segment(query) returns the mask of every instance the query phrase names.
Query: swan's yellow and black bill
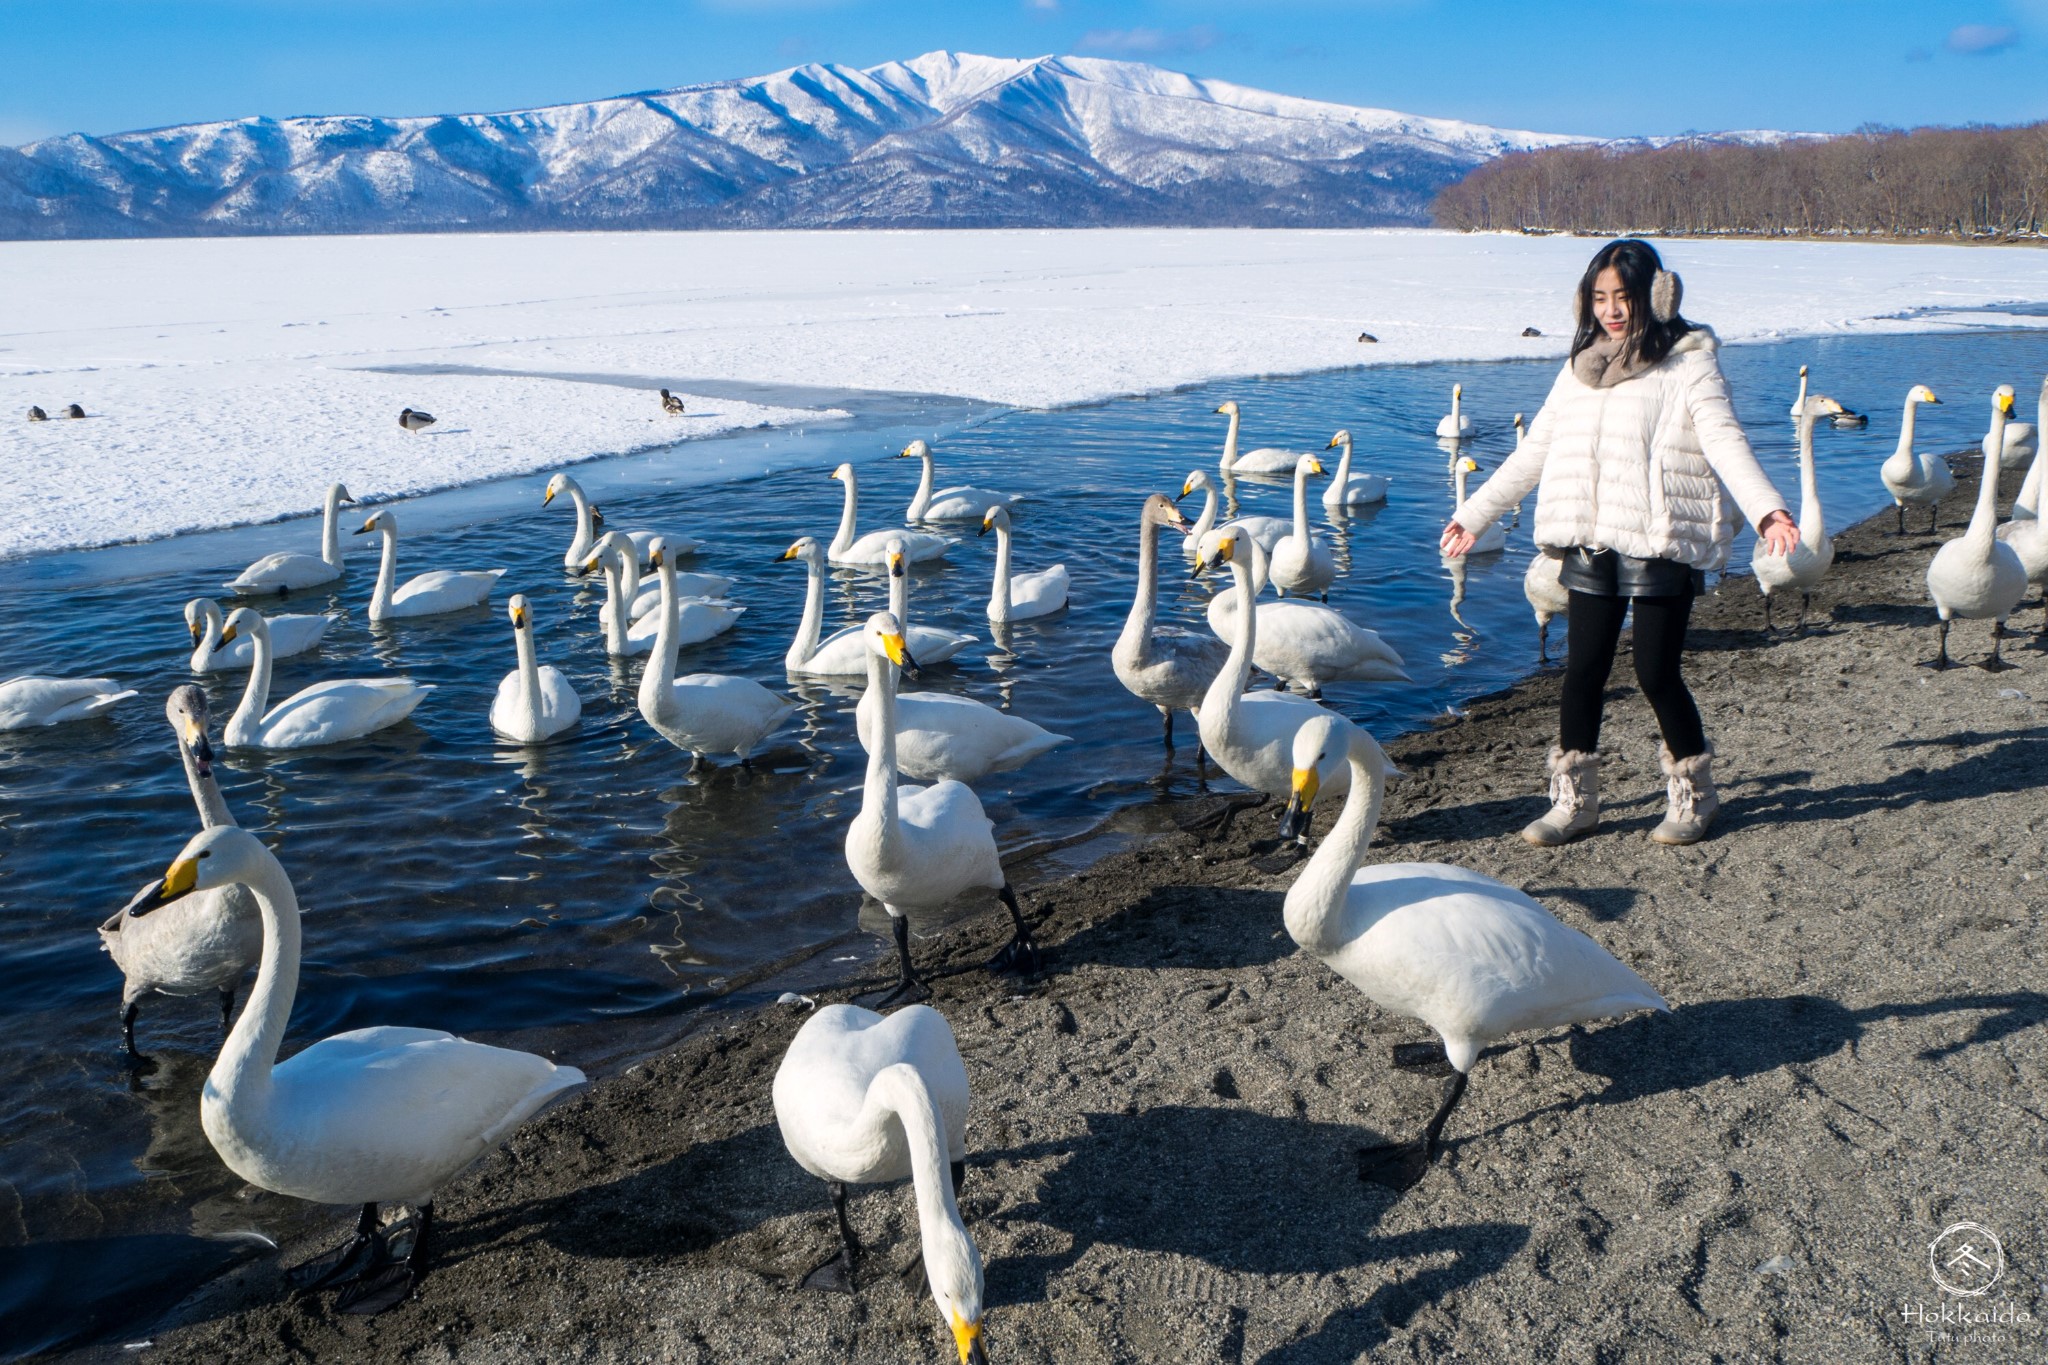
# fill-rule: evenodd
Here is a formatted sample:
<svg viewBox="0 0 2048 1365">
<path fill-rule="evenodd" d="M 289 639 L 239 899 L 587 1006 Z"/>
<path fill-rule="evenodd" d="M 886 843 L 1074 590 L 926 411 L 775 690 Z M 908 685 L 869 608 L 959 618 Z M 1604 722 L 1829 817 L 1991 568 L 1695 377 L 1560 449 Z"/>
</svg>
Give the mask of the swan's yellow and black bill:
<svg viewBox="0 0 2048 1365">
<path fill-rule="evenodd" d="M 1279 834 L 1282 839 L 1293 839 L 1303 836 L 1307 831 L 1313 819 L 1313 805 L 1319 790 L 1319 779 L 1314 769 L 1297 769 L 1292 771 L 1292 791 L 1280 823 Z"/>
<path fill-rule="evenodd" d="M 904 556 L 900 553 L 892 553 L 887 556 L 889 573 L 893 577 L 901 577 L 905 576 Z"/>
<path fill-rule="evenodd" d="M 513 608 L 511 614 L 512 622 L 515 628 L 525 628 L 528 624 L 529 618 L 526 609 L 522 606 Z"/>
<path fill-rule="evenodd" d="M 986 511 L 980 525 L 978 534 L 986 534 L 994 523 L 995 514 L 997 509 L 992 507 Z"/>
<path fill-rule="evenodd" d="M 950 1324 L 962 1365 L 986 1365 L 986 1357 L 981 1344 L 981 1327 L 979 1322 L 969 1322 L 952 1313 Z"/>
<path fill-rule="evenodd" d="M 1193 572 L 1195 576 L 1207 570 L 1215 568 L 1232 561 L 1234 554 L 1235 537 L 1227 534 L 1217 542 L 1213 554 L 1207 557 L 1198 556 Z"/>
<path fill-rule="evenodd" d="M 181 898 L 193 891 L 197 877 L 197 865 L 195 859 L 181 858 L 173 864 L 161 880 L 149 882 L 124 908 L 124 915 L 138 918 Z"/>
<path fill-rule="evenodd" d="M 916 676 L 919 668 L 908 650 L 905 638 L 902 634 L 883 632 L 880 637 L 886 654 L 890 661 L 912 676 Z"/>
<path fill-rule="evenodd" d="M 649 567 L 657 569 L 662 567 L 664 561 L 665 549 L 652 552 L 649 557 Z"/>
<path fill-rule="evenodd" d="M 209 774 L 214 755 L 204 728 L 188 717 L 182 720 L 180 729 L 185 744 L 193 756 L 201 776 Z"/>
<path fill-rule="evenodd" d="M 1336 449 L 1340 444 L 1339 438 L 1333 436 L 1324 449 Z"/>
<path fill-rule="evenodd" d="M 550 504 L 555 496 L 557 491 L 555 487 L 551 485 L 546 489 L 543 500 L 543 505 L 545 506 Z"/>
<path fill-rule="evenodd" d="M 2014 396 L 2009 393 L 2000 393 L 1996 396 L 1998 411 L 2007 416 L 2011 416 L 2014 410 Z"/>
<path fill-rule="evenodd" d="M 1184 481 L 1183 487 L 1180 492 L 1176 497 L 1175 501 L 1186 498 L 1192 493 L 1194 486 L 1192 480 Z"/>
<path fill-rule="evenodd" d="M 798 557 L 798 548 L 796 544 L 793 544 L 776 558 L 775 562 L 782 562 L 791 560 Z"/>
<path fill-rule="evenodd" d="M 188 623 L 188 632 L 195 644 L 200 643 L 204 637 L 204 630 L 198 623 Z"/>
<path fill-rule="evenodd" d="M 366 521 L 364 525 L 351 534 L 358 535 L 370 534 L 375 528 L 375 518 L 373 517 Z"/>
<path fill-rule="evenodd" d="M 1319 459 L 1312 459 L 1309 469 L 1310 473 L 1316 475 L 1323 475 L 1325 471 L 1324 467 Z"/>
<path fill-rule="evenodd" d="M 221 644 L 225 646 L 238 638 L 238 631 L 236 626 L 230 621 L 224 628 L 221 638 Z"/>
</svg>

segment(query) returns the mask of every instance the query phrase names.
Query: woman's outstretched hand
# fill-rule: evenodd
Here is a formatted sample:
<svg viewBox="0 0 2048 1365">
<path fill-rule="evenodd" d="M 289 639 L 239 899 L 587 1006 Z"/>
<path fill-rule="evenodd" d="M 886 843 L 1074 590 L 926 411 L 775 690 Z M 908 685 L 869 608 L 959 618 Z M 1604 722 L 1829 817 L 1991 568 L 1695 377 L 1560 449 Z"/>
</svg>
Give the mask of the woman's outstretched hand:
<svg viewBox="0 0 2048 1365">
<path fill-rule="evenodd" d="M 1799 528 L 1789 513 L 1781 509 L 1766 516 L 1758 527 L 1759 538 L 1765 545 L 1769 554 L 1782 556 L 1788 555 L 1798 546 Z"/>
<path fill-rule="evenodd" d="M 1454 519 L 1447 524 L 1440 541 L 1440 550 L 1443 556 L 1449 558 L 1463 557 L 1476 542 L 1476 538 Z"/>
</svg>

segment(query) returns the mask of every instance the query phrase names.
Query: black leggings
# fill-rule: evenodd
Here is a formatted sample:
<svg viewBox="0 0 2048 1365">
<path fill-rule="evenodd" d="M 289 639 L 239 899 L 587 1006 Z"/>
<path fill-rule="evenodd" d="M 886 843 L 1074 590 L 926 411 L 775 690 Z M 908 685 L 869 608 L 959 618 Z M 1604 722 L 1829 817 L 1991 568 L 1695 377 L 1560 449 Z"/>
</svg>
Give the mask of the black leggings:
<svg viewBox="0 0 2048 1365">
<path fill-rule="evenodd" d="M 1633 662 L 1639 686 L 1656 714 L 1664 740 L 1673 757 L 1681 760 L 1703 753 L 1707 748 L 1699 712 L 1681 676 L 1682 652 L 1694 595 L 1690 591 L 1681 596 L 1634 598 Z M 1611 671 L 1620 633 L 1631 599 L 1569 592 L 1568 653 L 1560 712 L 1560 748 L 1590 753 L 1597 750 L 1603 707 L 1603 693 Z"/>
</svg>

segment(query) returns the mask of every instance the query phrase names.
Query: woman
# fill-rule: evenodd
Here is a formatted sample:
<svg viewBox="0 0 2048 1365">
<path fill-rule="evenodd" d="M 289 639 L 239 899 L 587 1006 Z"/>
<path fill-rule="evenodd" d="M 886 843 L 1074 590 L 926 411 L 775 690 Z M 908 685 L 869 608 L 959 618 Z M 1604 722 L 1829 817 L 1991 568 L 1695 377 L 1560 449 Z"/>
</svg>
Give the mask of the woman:
<svg viewBox="0 0 2048 1365">
<path fill-rule="evenodd" d="M 1532 844 L 1555 847 L 1581 837 L 1597 826 L 1601 704 L 1624 616 L 1633 605 L 1635 674 L 1661 729 L 1669 809 L 1650 837 L 1668 845 L 1700 841 L 1719 806 L 1711 771 L 1713 753 L 1680 669 L 1689 612 L 1707 570 L 1721 569 L 1729 556 L 1738 509 L 1774 553 L 1787 553 L 1797 542 L 1797 526 L 1752 452 L 1733 411 L 1711 331 L 1679 316 L 1681 283 L 1646 242 L 1625 238 L 1598 251 L 1578 285 L 1573 351 L 1519 449 L 1456 512 L 1441 538 L 1446 556 L 1462 556 L 1484 529 L 1536 488 L 1534 539 L 1545 552 L 1562 557 L 1561 582 L 1569 591 L 1568 651 L 1558 741 L 1548 755 L 1552 809 L 1521 832 Z"/>
</svg>

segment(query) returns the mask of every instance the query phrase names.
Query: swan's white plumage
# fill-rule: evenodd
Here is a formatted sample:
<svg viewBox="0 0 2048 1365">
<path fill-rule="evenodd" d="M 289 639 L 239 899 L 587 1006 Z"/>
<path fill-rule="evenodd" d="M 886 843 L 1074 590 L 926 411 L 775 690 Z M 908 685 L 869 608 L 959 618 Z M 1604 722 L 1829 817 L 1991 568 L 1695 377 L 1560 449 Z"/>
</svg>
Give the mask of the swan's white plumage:
<svg viewBox="0 0 2048 1365">
<path fill-rule="evenodd" d="M 224 637 L 230 641 L 245 634 L 255 641 L 255 657 L 241 702 L 224 729 L 224 742 L 231 747 L 286 749 L 320 746 L 358 738 L 403 721 L 431 688 L 403 678 L 333 680 L 308 686 L 273 707 L 268 706 L 272 661 L 264 618 L 252 608 L 241 608 L 229 616 Z"/>
<path fill-rule="evenodd" d="M 1496 519 L 1475 536 L 1474 543 L 1466 552 L 1467 556 L 1504 552 L 1506 543 L 1504 530 Z M 1477 463 L 1469 457 L 1461 457 L 1453 464 L 1454 486 L 1454 501 L 1453 520 L 1461 512 L 1466 500 L 1468 474 L 1477 471 Z"/>
<path fill-rule="evenodd" d="M 1333 435 L 1328 448 L 1342 448 L 1339 462 L 1331 483 L 1324 488 L 1321 500 L 1326 508 L 1356 507 L 1377 505 L 1386 501 L 1390 487 L 1390 480 L 1378 474 L 1353 472 L 1354 444 L 1352 435 L 1348 430 L 1340 430 Z"/>
<path fill-rule="evenodd" d="M 1451 411 L 1438 421 L 1435 434 L 1442 439 L 1463 440 L 1471 437 L 1473 430 L 1473 424 L 1469 416 L 1462 412 L 1462 384 L 1453 384 Z"/>
<path fill-rule="evenodd" d="M 786 670 L 796 675 L 832 677 L 864 676 L 868 667 L 863 625 L 848 626 L 822 637 L 827 562 L 825 549 L 812 537 L 802 537 L 779 556 L 782 561 L 800 561 L 806 566 L 806 598 L 797 633 L 784 657 Z M 936 664 L 951 658 L 975 642 L 973 637 L 946 630 L 913 626 L 906 632 L 912 654 L 920 663 Z M 907 607 L 907 573 L 890 564 L 892 605 Z"/>
<path fill-rule="evenodd" d="M 1224 446 L 1219 463 L 1219 470 L 1227 476 L 1248 476 L 1267 477 L 1290 476 L 1293 472 L 1302 452 L 1266 447 L 1238 454 L 1241 417 L 1239 406 L 1235 401 L 1227 401 L 1216 409 L 1217 414 L 1228 414 L 1229 422 Z"/>
<path fill-rule="evenodd" d="M 396 550 L 399 532 L 394 513 L 387 509 L 372 514 L 356 534 L 379 533 L 383 539 L 379 573 L 368 611 L 372 622 L 444 614 L 479 606 L 487 600 L 496 583 L 507 570 L 463 571 L 438 570 L 416 575 L 401 585 L 396 582 Z"/>
<path fill-rule="evenodd" d="M 1401 655 L 1372 630 L 1358 625 L 1332 607 L 1298 600 L 1257 603 L 1258 627 L 1252 663 L 1284 682 L 1311 691 L 1334 681 L 1411 681 Z M 1216 593 L 1205 610 L 1209 625 L 1219 641 L 1233 641 L 1240 596 L 1229 589 Z M 1265 580 L 1266 558 L 1255 539 L 1248 539 L 1250 583 L 1254 601 Z M 1213 553 L 1220 531 L 1203 537 L 1203 554 Z"/>
<path fill-rule="evenodd" d="M 991 508 L 982 519 L 982 532 L 995 531 L 997 538 L 995 568 L 987 613 L 989 621 L 1000 624 L 1045 616 L 1064 609 L 1068 605 L 1071 584 L 1064 563 L 1026 574 L 1013 574 L 1011 567 L 1013 539 L 1011 520 L 1005 508 Z"/>
<path fill-rule="evenodd" d="M 1313 534 L 1308 525 L 1306 483 L 1309 476 L 1323 474 L 1324 467 L 1315 455 L 1301 455 L 1294 472 L 1293 518 L 1287 533 L 1269 548 L 1269 580 L 1282 594 L 1311 595 L 1324 593 L 1334 580 L 1336 571 L 1335 559 L 1329 548 Z"/>
<path fill-rule="evenodd" d="M 247 595 L 305 590 L 336 582 L 344 575 L 345 567 L 341 556 L 338 523 L 339 506 L 354 501 L 343 485 L 336 483 L 330 487 L 324 503 L 321 556 L 293 552 L 276 552 L 259 558 L 224 586 L 231 592 Z"/>
<path fill-rule="evenodd" d="M 826 553 L 832 565 L 851 567 L 880 567 L 886 562 L 887 544 L 892 537 L 902 539 L 909 562 L 920 563 L 943 557 L 957 541 L 953 538 L 917 531 L 883 530 L 857 536 L 858 500 L 857 476 L 852 465 L 842 463 L 830 476 L 842 482 L 844 489 L 842 519 Z"/>
<path fill-rule="evenodd" d="M 1900 508 L 1907 505 L 1936 506 L 1956 488 L 1956 479 L 1946 460 L 1938 455 L 1920 453 L 1914 450 L 1917 406 L 1923 403 L 1936 403 L 1940 401 L 1926 385 L 1915 384 L 1909 391 L 1904 403 L 1901 434 L 1895 451 L 1880 467 L 1880 478 Z"/>
<path fill-rule="evenodd" d="M 1002 712 L 974 699 L 943 693 L 898 693 L 895 704 L 898 771 L 916 780 L 975 782 L 990 774 L 1014 770 L 1072 738 L 1051 732 L 1022 717 Z M 882 699 L 870 688 L 856 708 L 857 733 L 864 750 L 872 754 L 878 740 Z"/>
<path fill-rule="evenodd" d="M 493 730 L 502 737 L 520 743 L 542 743 L 577 723 L 581 714 L 581 701 L 567 677 L 557 667 L 538 664 L 530 607 L 523 595 L 515 595 L 507 605 L 514 632 L 517 666 L 501 680 L 488 715 Z"/>
<path fill-rule="evenodd" d="M 1835 552 L 1832 540 L 1826 533 L 1823 508 L 1820 501 L 1813 449 L 1814 416 L 1808 415 L 1798 418 L 1801 499 L 1798 542 L 1789 554 L 1769 554 L 1767 545 L 1760 537 L 1753 548 L 1752 567 L 1761 591 L 1768 597 L 1778 591 L 1810 592 L 1824 578 L 1833 561 Z M 1808 382 L 1807 367 L 1801 366 L 1800 391 L 1803 410 Z"/>
<path fill-rule="evenodd" d="M 1228 657 L 1228 648 L 1219 639 L 1157 624 L 1159 536 L 1187 529 L 1187 522 L 1162 493 L 1148 496 L 1141 514 L 1137 585 L 1132 606 L 1112 654 L 1112 665 L 1120 682 L 1133 694 L 1167 714 L 1181 710 L 1194 711 Z"/>
<path fill-rule="evenodd" d="M 743 759 L 795 709 L 791 702 L 748 678 L 713 674 L 675 675 L 680 610 L 674 588 L 673 565 L 659 539 L 650 558 L 660 576 L 663 603 L 651 657 L 642 674 L 637 696 L 641 716 L 661 735 L 699 760 L 708 754 L 733 754 Z"/>
<path fill-rule="evenodd" d="M 1944 622 L 1955 618 L 2004 620 L 2015 609 L 2027 590 L 2028 573 L 2013 545 L 1996 537 L 1996 489 L 1999 471 L 1995 461 L 1985 461 L 1972 519 L 1963 534 L 1942 544 L 1925 572 L 1929 594 Z M 1998 435 L 2012 407 L 2012 391 L 2009 385 L 1995 390 L 1992 435 Z"/>
<path fill-rule="evenodd" d="M 208 598 L 194 598 L 185 605 L 184 616 L 195 646 L 189 664 L 194 673 L 224 672 L 252 667 L 254 660 L 254 641 L 245 636 L 223 646 L 224 617 L 218 603 Z M 271 634 L 273 659 L 291 658 L 314 649 L 320 643 L 333 619 L 327 615 L 274 615 L 265 618 Z"/>
<path fill-rule="evenodd" d="M 900 453 L 901 457 L 919 458 L 921 462 L 920 482 L 906 511 L 906 521 L 913 524 L 920 522 L 964 522 L 979 521 L 991 507 L 1010 507 L 1022 499 L 1022 495 L 971 486 L 954 486 L 934 491 L 935 471 L 933 454 L 928 443 L 920 439 L 913 441 Z"/>
<path fill-rule="evenodd" d="M 23 674 L 0 683 L 0 731 L 49 726 L 103 715 L 121 701 L 139 694 L 133 689 L 121 689 L 115 680 L 107 678 L 63 678 Z"/>
</svg>

